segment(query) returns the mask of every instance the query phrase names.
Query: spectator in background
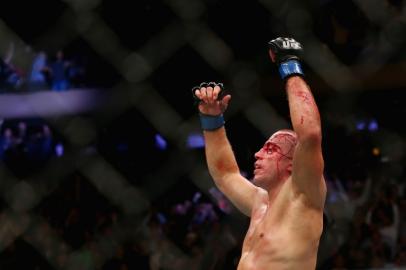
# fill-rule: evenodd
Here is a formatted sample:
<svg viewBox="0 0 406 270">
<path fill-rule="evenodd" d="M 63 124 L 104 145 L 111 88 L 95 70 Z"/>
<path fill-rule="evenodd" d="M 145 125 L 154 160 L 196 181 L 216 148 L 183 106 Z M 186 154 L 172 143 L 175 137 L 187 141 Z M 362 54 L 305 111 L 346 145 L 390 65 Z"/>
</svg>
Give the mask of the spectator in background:
<svg viewBox="0 0 406 270">
<path fill-rule="evenodd" d="M 228 199 L 224 196 L 224 194 L 215 187 L 211 187 L 209 190 L 209 193 L 213 196 L 217 203 L 217 207 L 225 213 L 228 214 L 230 214 L 232 210 L 232 206 Z"/>
<path fill-rule="evenodd" d="M 75 55 L 71 61 L 70 64 L 68 71 L 68 78 L 71 85 L 71 87 L 77 88 L 84 87 L 85 81 L 85 75 L 86 71 L 83 62 L 82 58 L 77 55 Z"/>
<path fill-rule="evenodd" d="M 27 123 L 23 121 L 20 121 L 18 124 L 17 129 L 17 133 L 16 140 L 17 144 L 21 144 L 25 143 L 28 139 L 27 127 Z"/>
<path fill-rule="evenodd" d="M 203 202 L 196 205 L 194 215 L 192 219 L 192 224 L 195 225 L 200 225 L 205 223 L 206 222 L 210 223 L 218 221 L 218 217 L 215 211 L 214 212 L 213 204 L 209 203 L 203 203 Z"/>
<path fill-rule="evenodd" d="M 335 174 L 327 181 L 328 185 L 327 202 L 326 207 L 331 219 L 335 221 L 335 229 L 338 233 L 338 240 L 341 245 L 348 236 L 351 222 L 357 209 L 366 203 L 369 197 L 371 188 L 371 178 L 367 177 L 366 181 L 355 180 L 349 181 L 348 188 L 348 192 L 342 182 Z"/>
<path fill-rule="evenodd" d="M 29 167 L 30 167 L 30 163 L 27 159 L 29 154 L 28 144 L 30 143 L 31 137 L 28 131 L 27 123 L 24 121 L 20 121 L 17 126 L 17 133 L 15 137 L 16 141 L 16 149 L 20 160 L 24 167 L 25 169 L 27 165 Z"/>
<path fill-rule="evenodd" d="M 4 159 L 5 155 L 9 149 L 10 150 L 13 147 L 15 143 L 15 138 L 14 140 L 12 129 L 10 128 L 6 128 L 3 132 L 2 136 L 0 138 L 0 158 L 3 159 Z"/>
<path fill-rule="evenodd" d="M 29 158 L 31 164 L 35 164 L 35 167 L 39 167 L 43 164 L 52 156 L 53 150 L 53 139 L 52 132 L 47 124 L 43 124 L 45 125 L 40 126 L 38 130 L 33 134 L 29 138 L 26 143 L 27 145 L 28 158 Z"/>
<path fill-rule="evenodd" d="M 107 261 L 102 268 L 102 270 L 129 270 L 128 266 L 125 259 L 125 251 L 123 246 L 121 245 L 116 248 L 116 249 L 114 257 Z M 141 268 L 144 269 L 149 269 L 147 268 Z"/>
<path fill-rule="evenodd" d="M 22 69 L 13 64 L 13 60 L 15 49 L 14 43 L 12 41 L 9 46 L 9 48 L 4 58 L 4 62 L 6 66 L 6 84 L 13 89 L 17 89 L 21 87 L 24 82 L 24 77 L 25 75 Z"/>
<path fill-rule="evenodd" d="M 2 59 L 0 59 L 0 86 L 4 89 L 9 89 L 13 90 L 17 89 L 22 85 L 23 81 L 23 74 L 22 70 L 18 69 L 13 65 L 10 63 L 8 63 Z"/>
<path fill-rule="evenodd" d="M 61 155 L 64 153 L 54 153 L 54 136 L 49 126 L 43 122 L 37 123 L 29 119 L 25 119 L 17 122 L 13 120 L 4 125 L 0 139 L 0 159 L 2 159 L 5 165 L 18 177 L 26 177 L 33 173 L 40 171 L 46 164 L 49 160 L 57 154 Z M 62 143 L 59 143 L 59 147 L 63 147 Z"/>
<path fill-rule="evenodd" d="M 45 52 L 41 51 L 34 57 L 33 61 L 30 74 L 28 80 L 28 84 L 29 90 L 35 90 L 46 89 L 48 86 L 47 79 L 45 74 L 47 65 L 46 60 L 47 62 L 47 56 Z"/>
<path fill-rule="evenodd" d="M 41 160 L 45 160 L 49 158 L 52 153 L 53 147 L 53 137 L 52 132 L 48 125 L 44 124 L 42 127 L 42 133 L 40 139 L 41 150 L 40 153 L 40 158 Z"/>
<path fill-rule="evenodd" d="M 399 233 L 400 216 L 399 212 L 399 208 L 397 204 L 397 193 L 393 186 L 388 186 L 388 187 L 381 189 L 378 195 L 378 199 L 372 206 L 369 210 L 366 217 L 367 223 L 374 227 L 377 231 L 382 237 L 382 241 L 390 248 L 390 258 L 394 257 Z"/>
<path fill-rule="evenodd" d="M 68 77 L 68 69 L 70 65 L 70 62 L 65 60 L 64 54 L 62 50 L 59 50 L 56 54 L 56 58 L 54 62 L 50 64 L 47 70 L 51 79 L 51 86 L 52 90 L 57 91 L 62 91 L 67 90 L 70 86 L 69 80 Z"/>
</svg>

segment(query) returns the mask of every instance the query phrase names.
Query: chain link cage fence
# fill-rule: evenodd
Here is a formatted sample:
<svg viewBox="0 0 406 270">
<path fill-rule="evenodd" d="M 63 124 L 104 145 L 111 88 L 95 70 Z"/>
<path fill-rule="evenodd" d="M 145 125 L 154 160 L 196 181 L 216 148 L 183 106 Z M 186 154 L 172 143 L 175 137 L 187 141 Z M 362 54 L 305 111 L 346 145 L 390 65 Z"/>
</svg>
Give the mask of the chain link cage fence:
<svg viewBox="0 0 406 270">
<path fill-rule="evenodd" d="M 65 0 L 25 1 L 19 0 L 0 3 L 1 106 L 0 225 L 0 269 L 236 269 L 248 220 L 236 211 L 214 186 L 206 167 L 201 130 L 190 90 L 203 81 L 220 81 L 232 93 L 233 99 L 225 116 L 227 131 L 242 173 L 248 178 L 252 176 L 254 154 L 273 131 L 290 126 L 286 96 L 276 70 L 267 56 L 267 41 L 278 36 L 292 36 L 305 46 L 303 59 L 306 76 L 320 110 L 323 128 L 323 145 L 328 193 L 325 211 L 326 220 L 318 255 L 317 269 L 406 268 L 405 239 L 404 145 L 406 108 L 404 91 L 406 84 L 405 67 L 406 11 L 402 0 L 322 0 L 316 1 L 282 0 L 163 0 L 157 1 Z M 53 55 L 59 50 L 64 51 L 70 71 L 76 70 L 66 90 L 52 87 L 52 65 L 44 64 L 56 61 Z M 44 60 L 40 74 L 46 75 L 39 85 L 32 76 L 39 58 Z"/>
</svg>

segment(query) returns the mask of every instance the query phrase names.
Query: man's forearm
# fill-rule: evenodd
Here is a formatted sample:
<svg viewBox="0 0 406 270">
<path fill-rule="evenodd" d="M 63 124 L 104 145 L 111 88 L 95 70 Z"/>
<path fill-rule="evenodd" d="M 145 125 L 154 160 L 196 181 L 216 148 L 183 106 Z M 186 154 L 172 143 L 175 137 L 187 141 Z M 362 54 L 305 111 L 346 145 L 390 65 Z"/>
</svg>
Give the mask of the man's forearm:
<svg viewBox="0 0 406 270">
<path fill-rule="evenodd" d="M 299 141 L 300 140 L 308 136 L 321 137 L 321 130 L 320 117 L 318 109 L 313 96 L 308 85 L 301 77 L 297 76 L 293 76 L 288 79 L 286 83 L 286 89 L 288 96 L 290 115 L 294 131 L 298 134 Z"/>
<path fill-rule="evenodd" d="M 224 179 L 224 176 L 230 173 L 238 173 L 239 169 L 233 152 L 230 144 L 226 136 L 224 127 L 223 127 L 214 131 L 204 131 L 205 143 L 205 149 L 206 155 L 209 171 L 214 180 L 217 184 Z"/>
</svg>

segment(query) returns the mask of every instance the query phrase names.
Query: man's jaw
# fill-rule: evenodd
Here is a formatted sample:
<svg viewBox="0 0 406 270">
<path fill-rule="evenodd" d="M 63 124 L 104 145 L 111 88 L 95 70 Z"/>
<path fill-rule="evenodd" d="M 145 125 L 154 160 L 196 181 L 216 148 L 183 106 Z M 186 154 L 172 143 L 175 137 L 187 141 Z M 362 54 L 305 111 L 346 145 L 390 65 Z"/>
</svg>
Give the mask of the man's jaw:
<svg viewBox="0 0 406 270">
<path fill-rule="evenodd" d="M 263 172 L 261 167 L 257 167 L 259 168 L 255 168 L 253 176 L 253 180 L 252 181 L 256 186 L 263 187 L 264 181 L 267 181 L 264 178 Z"/>
<path fill-rule="evenodd" d="M 259 187 L 264 188 L 275 181 L 276 180 L 273 175 L 264 175 L 264 172 L 262 167 L 256 164 L 255 163 L 255 167 L 252 180 L 252 183 Z"/>
<path fill-rule="evenodd" d="M 261 167 L 257 161 L 254 165 L 254 169 L 253 173 L 254 177 L 253 180 L 255 181 L 256 178 L 257 180 L 257 177 L 261 170 Z"/>
</svg>

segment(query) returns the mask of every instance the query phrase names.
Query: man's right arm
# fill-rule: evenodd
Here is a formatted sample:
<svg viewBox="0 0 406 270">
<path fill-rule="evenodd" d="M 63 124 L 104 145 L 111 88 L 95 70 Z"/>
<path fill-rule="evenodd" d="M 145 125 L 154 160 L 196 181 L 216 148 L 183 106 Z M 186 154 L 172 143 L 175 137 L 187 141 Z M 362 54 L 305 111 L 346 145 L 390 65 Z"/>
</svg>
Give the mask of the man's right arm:
<svg viewBox="0 0 406 270">
<path fill-rule="evenodd" d="M 216 185 L 239 210 L 247 216 L 251 216 L 251 213 L 254 201 L 258 188 L 241 175 L 234 155 L 230 144 L 226 136 L 225 128 L 223 127 L 214 131 L 204 131 L 206 157 L 209 171 Z"/>
<path fill-rule="evenodd" d="M 205 145 L 206 157 L 209 171 L 216 185 L 235 206 L 245 215 L 250 216 L 254 202 L 254 200 L 259 188 L 254 185 L 241 175 L 233 152 L 230 144 L 227 138 L 222 118 L 222 114 L 227 107 L 231 96 L 227 95 L 218 100 L 221 89 L 217 84 L 214 88 L 210 86 L 206 87 L 201 87 L 193 93 L 200 100 L 199 109 L 205 141 Z"/>
</svg>

